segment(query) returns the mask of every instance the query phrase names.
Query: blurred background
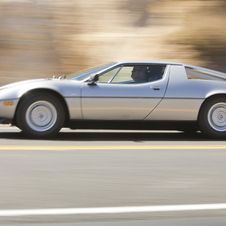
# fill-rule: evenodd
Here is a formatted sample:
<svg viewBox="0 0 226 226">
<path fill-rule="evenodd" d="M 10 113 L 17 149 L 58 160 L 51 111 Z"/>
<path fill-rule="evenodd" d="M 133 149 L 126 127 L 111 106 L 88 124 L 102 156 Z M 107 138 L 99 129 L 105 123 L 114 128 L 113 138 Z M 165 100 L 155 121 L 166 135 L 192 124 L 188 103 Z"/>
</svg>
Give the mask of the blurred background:
<svg viewBox="0 0 226 226">
<path fill-rule="evenodd" d="M 226 72 L 226 32 L 225 28 L 226 14 L 226 0 L 220 0 L 93 0 L 0 0 L 0 85 L 27 79 L 52 77 L 52 75 L 60 76 L 64 74 L 69 74 L 79 70 L 110 61 L 125 60 L 156 60 L 187 63 Z"/>
</svg>

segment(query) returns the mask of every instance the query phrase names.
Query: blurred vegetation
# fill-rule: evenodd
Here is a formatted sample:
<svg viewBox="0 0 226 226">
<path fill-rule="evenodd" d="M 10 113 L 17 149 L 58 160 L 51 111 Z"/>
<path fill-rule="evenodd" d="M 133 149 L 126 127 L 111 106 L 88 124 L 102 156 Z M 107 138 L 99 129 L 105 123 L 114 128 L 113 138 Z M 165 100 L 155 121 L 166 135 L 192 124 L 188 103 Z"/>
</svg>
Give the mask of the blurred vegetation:
<svg viewBox="0 0 226 226">
<path fill-rule="evenodd" d="M 219 32 L 213 33 L 213 31 L 199 30 L 199 34 L 192 36 L 191 34 L 191 39 L 187 42 L 184 43 L 187 44 L 192 45 L 194 49 L 198 51 L 198 55 L 197 57 L 203 61 L 203 66 L 206 67 L 224 72 L 226 72 L 226 35 L 222 34 Z"/>
<path fill-rule="evenodd" d="M 169 42 L 175 43 L 186 48 L 186 47 L 190 49 L 190 52 L 196 52 L 196 56 L 195 58 L 202 66 L 221 71 L 226 73 L 226 31 L 224 28 L 224 22 L 226 19 L 226 0 L 212 1 L 208 0 L 204 2 L 185 16 L 184 24 L 184 28 L 180 30 L 177 34 L 179 38 L 174 38 Z"/>
<path fill-rule="evenodd" d="M 224 28 L 224 22 L 226 18 L 226 0 L 220 0 L 104 0 L 66 0 L 62 1 L 56 0 L 0 0 L 0 85 L 16 81 L 33 78 L 43 78 L 72 73 L 85 68 L 115 60 L 152 60 L 173 61 L 202 66 L 226 72 L 226 32 Z"/>
</svg>

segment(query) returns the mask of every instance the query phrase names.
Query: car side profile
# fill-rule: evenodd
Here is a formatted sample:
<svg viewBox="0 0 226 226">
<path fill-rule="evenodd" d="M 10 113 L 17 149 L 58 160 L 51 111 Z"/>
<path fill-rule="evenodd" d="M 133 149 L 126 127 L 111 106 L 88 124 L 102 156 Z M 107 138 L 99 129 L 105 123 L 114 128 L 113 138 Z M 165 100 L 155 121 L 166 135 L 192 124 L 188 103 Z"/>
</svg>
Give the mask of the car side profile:
<svg viewBox="0 0 226 226">
<path fill-rule="evenodd" d="M 62 127 L 67 127 L 73 129 L 89 129 L 93 128 L 112 129 L 174 129 L 184 131 L 192 130 L 196 131 L 200 130 L 204 134 L 209 137 L 222 139 L 226 138 L 226 74 L 208 69 L 179 63 L 161 62 L 146 62 L 129 61 L 125 62 L 113 62 L 92 68 L 59 78 L 30 80 L 14 83 L 0 87 L 0 123 L 10 123 L 20 128 L 27 136 L 41 138 L 47 138 L 56 135 Z"/>
</svg>

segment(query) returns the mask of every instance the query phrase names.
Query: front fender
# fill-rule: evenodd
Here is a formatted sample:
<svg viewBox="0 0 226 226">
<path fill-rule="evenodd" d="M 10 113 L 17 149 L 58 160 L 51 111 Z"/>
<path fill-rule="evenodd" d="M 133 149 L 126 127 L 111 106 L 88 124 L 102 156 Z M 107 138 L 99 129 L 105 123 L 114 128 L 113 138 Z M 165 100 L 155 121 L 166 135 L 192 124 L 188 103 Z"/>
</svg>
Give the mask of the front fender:
<svg viewBox="0 0 226 226">
<path fill-rule="evenodd" d="M 71 100 L 75 98 L 79 100 L 80 95 L 81 83 L 79 82 L 75 82 L 70 80 L 48 79 L 43 79 L 39 80 L 30 80 L 22 82 L 16 83 L 1 87 L 0 90 L 0 118 L 2 118 L 13 119 L 18 103 L 22 96 L 31 91 L 37 90 L 40 89 L 44 89 L 56 92 L 64 98 L 68 105 L 68 109 L 70 113 L 70 115 L 74 115 L 73 108 L 71 105 L 71 101 L 69 101 L 70 103 L 68 103 L 67 99 Z M 76 107 L 77 111 L 80 115 L 81 114 L 80 101 L 76 101 Z M 7 102 L 12 102 L 12 104 L 10 105 L 4 104 Z"/>
</svg>

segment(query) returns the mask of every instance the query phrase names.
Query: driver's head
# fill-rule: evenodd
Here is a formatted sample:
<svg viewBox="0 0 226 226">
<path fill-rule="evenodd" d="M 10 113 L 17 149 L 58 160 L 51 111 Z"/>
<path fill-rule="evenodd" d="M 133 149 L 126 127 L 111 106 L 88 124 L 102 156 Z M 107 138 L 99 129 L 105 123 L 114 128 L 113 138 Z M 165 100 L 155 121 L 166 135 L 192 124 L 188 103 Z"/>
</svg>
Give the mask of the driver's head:
<svg viewBox="0 0 226 226">
<path fill-rule="evenodd" d="M 132 71 L 131 78 L 135 81 L 133 82 L 143 81 L 144 79 L 144 82 L 147 78 L 147 67 L 145 66 L 134 66 Z"/>
</svg>

